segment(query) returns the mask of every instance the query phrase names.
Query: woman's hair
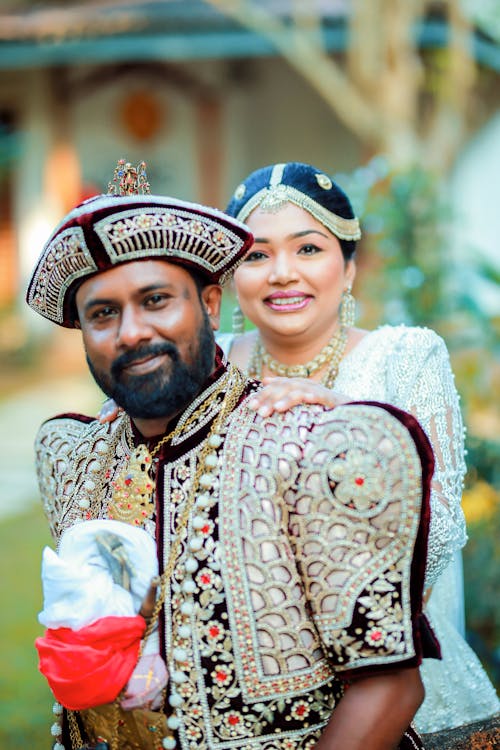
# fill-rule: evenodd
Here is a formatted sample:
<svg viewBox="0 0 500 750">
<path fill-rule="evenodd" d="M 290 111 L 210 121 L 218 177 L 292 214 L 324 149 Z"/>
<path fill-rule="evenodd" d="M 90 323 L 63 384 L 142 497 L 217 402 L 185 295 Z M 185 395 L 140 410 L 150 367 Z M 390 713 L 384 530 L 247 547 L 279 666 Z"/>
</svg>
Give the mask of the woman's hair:
<svg viewBox="0 0 500 750">
<path fill-rule="evenodd" d="M 356 242 L 361 236 L 359 221 L 355 216 L 350 200 L 344 191 L 325 173 L 310 165 L 296 162 L 266 166 L 251 173 L 236 189 L 226 209 L 226 213 L 244 222 L 255 208 L 259 207 L 270 212 L 276 212 L 288 202 L 294 203 L 308 212 L 338 238 L 345 260 L 352 258 L 356 248 Z"/>
</svg>

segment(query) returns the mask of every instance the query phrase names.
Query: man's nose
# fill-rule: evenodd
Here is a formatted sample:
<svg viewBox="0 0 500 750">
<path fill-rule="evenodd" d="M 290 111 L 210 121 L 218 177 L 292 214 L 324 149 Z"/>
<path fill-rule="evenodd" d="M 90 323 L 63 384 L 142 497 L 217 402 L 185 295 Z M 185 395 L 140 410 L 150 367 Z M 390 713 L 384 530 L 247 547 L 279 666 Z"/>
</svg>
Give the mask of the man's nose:
<svg viewBox="0 0 500 750">
<path fill-rule="evenodd" d="M 153 333 L 152 326 L 148 323 L 147 318 L 142 311 L 130 306 L 123 309 L 121 315 L 117 339 L 117 345 L 129 349 L 136 348 L 140 343 L 151 340 Z"/>
<path fill-rule="evenodd" d="M 269 282 L 282 285 L 287 284 L 298 279 L 298 275 L 296 266 L 294 262 L 294 258 L 287 251 L 281 251 L 275 255 L 274 260 L 269 277 Z"/>
</svg>

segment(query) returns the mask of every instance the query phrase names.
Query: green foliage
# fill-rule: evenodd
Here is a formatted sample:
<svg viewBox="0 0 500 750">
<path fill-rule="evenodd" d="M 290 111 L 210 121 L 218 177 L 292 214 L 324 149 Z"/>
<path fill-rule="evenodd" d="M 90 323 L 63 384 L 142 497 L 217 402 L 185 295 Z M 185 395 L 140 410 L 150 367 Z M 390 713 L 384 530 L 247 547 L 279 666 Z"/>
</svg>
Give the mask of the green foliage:
<svg viewBox="0 0 500 750">
<path fill-rule="evenodd" d="M 40 581 L 41 552 L 45 544 L 50 543 L 47 524 L 39 507 L 30 513 L 0 522 L 0 566 L 3 572 L 4 580 L 2 599 L 2 637 L 0 641 L 0 662 L 2 666 L 0 674 L 0 747 L 4 750 L 13 750 L 21 747 L 50 748 L 52 744 L 50 730 L 53 720 L 52 711 L 53 699 L 45 681 L 37 670 L 37 654 L 33 642 L 43 631 L 37 620 L 37 613 L 42 609 L 42 595 Z"/>
<path fill-rule="evenodd" d="M 500 537 L 500 503 L 498 503 L 494 513 L 478 522 L 469 524 L 468 530 L 469 540 L 464 550 L 464 571 L 465 605 L 468 631 L 472 634 L 471 643 L 487 668 L 496 685 L 500 686 L 500 583 L 498 573 L 500 569 L 500 548 L 498 544 Z"/>
<path fill-rule="evenodd" d="M 464 411 L 476 404 L 477 394 L 491 393 L 494 364 L 500 353 L 498 322 L 491 318 L 481 303 L 478 287 L 479 280 L 498 283 L 500 271 L 476 253 L 470 253 L 470 260 L 457 262 L 451 247 L 454 217 L 448 198 L 447 187 L 442 178 L 416 165 L 404 171 L 391 172 L 382 157 L 376 157 L 366 167 L 357 170 L 351 175 L 337 175 L 337 179 L 354 198 L 355 209 L 361 217 L 364 231 L 359 257 L 362 312 L 369 328 L 377 323 L 404 324 L 430 327 L 443 336 L 450 351 L 459 391 L 464 399 Z M 363 275 L 364 263 L 368 266 L 365 279 Z"/>
</svg>

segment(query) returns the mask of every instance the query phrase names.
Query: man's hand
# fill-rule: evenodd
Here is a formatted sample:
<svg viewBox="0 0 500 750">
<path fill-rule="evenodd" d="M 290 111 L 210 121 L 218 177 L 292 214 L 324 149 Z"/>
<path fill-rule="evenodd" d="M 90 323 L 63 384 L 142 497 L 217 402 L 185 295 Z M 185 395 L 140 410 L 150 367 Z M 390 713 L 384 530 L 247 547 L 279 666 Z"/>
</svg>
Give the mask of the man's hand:
<svg viewBox="0 0 500 750">
<path fill-rule="evenodd" d="M 358 679 L 349 684 L 344 695 L 334 711 L 331 718 L 315 748 L 319 750 L 395 750 L 424 698 L 424 690 L 418 668 L 400 670 L 389 674 Z"/>
</svg>

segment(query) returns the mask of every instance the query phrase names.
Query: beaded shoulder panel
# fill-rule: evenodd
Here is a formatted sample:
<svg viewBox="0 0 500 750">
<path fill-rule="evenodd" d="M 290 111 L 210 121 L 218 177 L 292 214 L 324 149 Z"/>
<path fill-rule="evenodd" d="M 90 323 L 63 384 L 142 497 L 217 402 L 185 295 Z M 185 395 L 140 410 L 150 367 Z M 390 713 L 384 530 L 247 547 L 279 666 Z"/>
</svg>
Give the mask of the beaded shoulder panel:
<svg viewBox="0 0 500 750">
<path fill-rule="evenodd" d="M 431 504 L 432 511 L 427 563 L 426 584 L 432 585 L 449 563 L 454 551 L 462 547 L 466 542 L 465 521 L 461 506 L 462 487 L 465 470 L 464 453 L 464 431 L 459 400 L 445 342 L 433 331 L 425 328 L 385 325 L 367 335 L 341 362 L 335 386 L 355 400 L 370 399 L 392 404 L 414 415 L 426 433 L 432 446 L 436 462 L 432 485 Z"/>
<path fill-rule="evenodd" d="M 241 680 L 249 697 L 266 694 L 271 685 L 286 693 L 298 679 L 318 685 L 332 669 L 336 672 L 393 665 L 415 657 L 410 589 L 413 548 L 419 527 L 422 491 L 421 466 L 415 445 L 405 426 L 382 407 L 352 404 L 330 411 L 300 407 L 267 420 L 255 416 L 250 428 L 248 413 L 241 412 L 226 443 L 224 485 L 221 493 L 220 526 L 227 590 L 231 596 L 230 615 L 238 611 L 240 623 L 233 622 Z"/>
<path fill-rule="evenodd" d="M 127 418 L 121 416 L 111 424 L 100 424 L 96 419 L 88 423 L 75 418 L 62 416 L 45 422 L 40 428 L 35 443 L 37 475 L 44 509 L 53 536 L 57 541 L 63 532 L 77 521 L 105 517 L 111 484 L 110 480 L 125 463 L 129 452 L 125 431 Z"/>
</svg>

